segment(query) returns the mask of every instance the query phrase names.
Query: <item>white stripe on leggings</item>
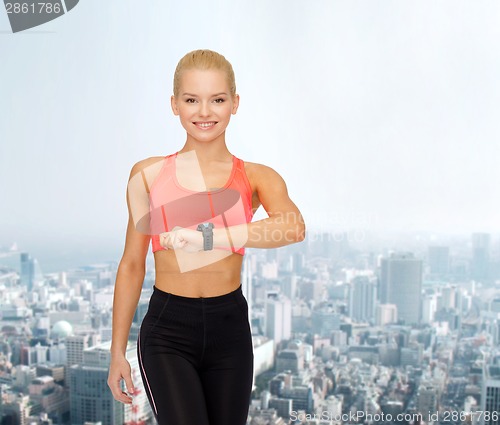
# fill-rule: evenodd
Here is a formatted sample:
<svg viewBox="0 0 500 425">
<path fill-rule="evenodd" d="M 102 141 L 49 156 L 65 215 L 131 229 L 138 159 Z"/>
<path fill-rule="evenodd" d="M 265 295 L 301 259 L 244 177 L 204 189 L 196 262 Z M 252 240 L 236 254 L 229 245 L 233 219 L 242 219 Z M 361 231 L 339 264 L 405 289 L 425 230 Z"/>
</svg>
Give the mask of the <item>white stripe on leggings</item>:
<svg viewBox="0 0 500 425">
<path fill-rule="evenodd" d="M 139 362 L 145 378 L 147 386 L 148 386 L 149 392 L 151 394 L 151 398 L 153 402 L 153 406 L 156 414 L 157 416 L 157 411 L 155 402 L 153 396 L 153 394 L 150 387 L 143 364 L 142 360 L 142 356 L 140 340 L 140 332 L 138 338 L 138 345 L 139 343 L 138 349 L 139 347 Z"/>
</svg>

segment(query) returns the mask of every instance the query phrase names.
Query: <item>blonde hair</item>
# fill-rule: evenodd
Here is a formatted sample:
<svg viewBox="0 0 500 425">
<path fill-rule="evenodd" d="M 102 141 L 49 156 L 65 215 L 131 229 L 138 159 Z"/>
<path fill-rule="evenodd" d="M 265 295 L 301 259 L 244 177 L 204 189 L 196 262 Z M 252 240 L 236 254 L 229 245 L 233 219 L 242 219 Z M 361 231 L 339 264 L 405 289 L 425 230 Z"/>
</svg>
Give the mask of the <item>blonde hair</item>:
<svg viewBox="0 0 500 425">
<path fill-rule="evenodd" d="M 173 87 L 174 96 L 178 97 L 180 86 L 180 80 L 184 71 L 193 69 L 204 70 L 213 69 L 225 72 L 227 78 L 231 96 L 234 96 L 236 92 L 236 88 L 234 72 L 231 63 L 222 55 L 214 51 L 206 49 L 198 49 L 190 52 L 183 56 L 178 63 L 174 74 Z"/>
</svg>

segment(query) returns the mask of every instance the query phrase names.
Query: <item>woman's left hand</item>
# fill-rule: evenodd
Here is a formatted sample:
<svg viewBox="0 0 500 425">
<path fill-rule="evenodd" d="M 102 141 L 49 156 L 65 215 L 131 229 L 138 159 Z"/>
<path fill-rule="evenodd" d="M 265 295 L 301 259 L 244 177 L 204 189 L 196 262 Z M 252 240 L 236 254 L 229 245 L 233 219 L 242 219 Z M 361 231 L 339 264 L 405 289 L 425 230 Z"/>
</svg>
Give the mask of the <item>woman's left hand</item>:
<svg viewBox="0 0 500 425">
<path fill-rule="evenodd" d="M 161 246 L 168 249 L 181 249 L 187 252 L 197 252 L 203 250 L 203 236 L 201 232 L 187 228 L 175 227 L 172 231 L 161 233 L 159 236 Z"/>
</svg>

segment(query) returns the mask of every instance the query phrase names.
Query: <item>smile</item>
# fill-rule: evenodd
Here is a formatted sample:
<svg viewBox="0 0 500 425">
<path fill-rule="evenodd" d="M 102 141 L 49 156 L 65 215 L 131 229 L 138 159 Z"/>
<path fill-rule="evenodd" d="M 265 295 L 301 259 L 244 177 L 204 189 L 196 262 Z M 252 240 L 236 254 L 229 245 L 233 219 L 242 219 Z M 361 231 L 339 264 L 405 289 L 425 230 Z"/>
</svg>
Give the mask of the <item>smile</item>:
<svg viewBox="0 0 500 425">
<path fill-rule="evenodd" d="M 197 127 L 201 129 L 206 130 L 214 127 L 217 123 L 218 122 L 212 121 L 208 122 L 194 122 L 193 124 Z"/>
</svg>

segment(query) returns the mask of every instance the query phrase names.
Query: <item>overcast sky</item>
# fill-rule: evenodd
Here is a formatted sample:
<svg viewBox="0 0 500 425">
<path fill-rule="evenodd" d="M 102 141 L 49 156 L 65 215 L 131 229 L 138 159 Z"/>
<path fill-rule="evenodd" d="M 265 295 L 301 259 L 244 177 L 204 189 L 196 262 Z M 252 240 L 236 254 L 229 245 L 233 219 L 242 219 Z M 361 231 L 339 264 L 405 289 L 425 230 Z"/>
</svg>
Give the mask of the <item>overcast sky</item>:
<svg viewBox="0 0 500 425">
<path fill-rule="evenodd" d="M 19 247 L 30 251 L 31 247 L 110 247 L 122 251 L 127 218 L 125 195 L 130 167 L 140 159 L 174 152 L 184 145 L 185 133 L 169 106 L 175 63 L 188 51 L 205 47 L 221 52 L 233 63 L 241 104 L 229 127 L 226 138 L 230 151 L 242 159 L 272 166 L 286 179 L 290 195 L 302 211 L 309 229 L 336 230 L 362 227 L 378 231 L 417 230 L 458 233 L 478 231 L 499 232 L 500 132 L 500 3 L 496 1 L 322 1 L 272 0 L 191 2 L 108 0 L 83 0 L 71 11 L 59 19 L 24 32 L 11 34 L 6 13 L 0 9 L 0 246 L 17 242 Z"/>
</svg>

